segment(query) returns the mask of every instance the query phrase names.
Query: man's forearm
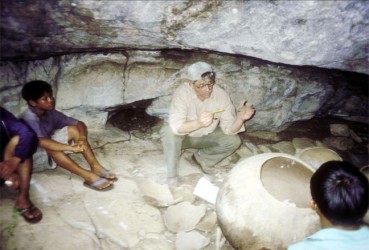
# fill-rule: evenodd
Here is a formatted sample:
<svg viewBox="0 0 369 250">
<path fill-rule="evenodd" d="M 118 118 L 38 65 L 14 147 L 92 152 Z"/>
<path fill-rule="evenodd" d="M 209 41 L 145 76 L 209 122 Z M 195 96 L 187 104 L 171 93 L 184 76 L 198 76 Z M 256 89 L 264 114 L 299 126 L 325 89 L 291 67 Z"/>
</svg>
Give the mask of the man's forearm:
<svg viewBox="0 0 369 250">
<path fill-rule="evenodd" d="M 232 123 L 231 132 L 233 133 L 237 133 L 241 128 L 244 124 L 245 121 L 241 119 L 241 118 L 237 116 L 237 117 L 233 124 Z"/>
<path fill-rule="evenodd" d="M 201 124 L 197 121 L 199 120 L 193 120 L 191 121 L 186 121 L 179 127 L 178 132 L 181 133 L 190 133 L 197 130 L 201 128 Z"/>
</svg>

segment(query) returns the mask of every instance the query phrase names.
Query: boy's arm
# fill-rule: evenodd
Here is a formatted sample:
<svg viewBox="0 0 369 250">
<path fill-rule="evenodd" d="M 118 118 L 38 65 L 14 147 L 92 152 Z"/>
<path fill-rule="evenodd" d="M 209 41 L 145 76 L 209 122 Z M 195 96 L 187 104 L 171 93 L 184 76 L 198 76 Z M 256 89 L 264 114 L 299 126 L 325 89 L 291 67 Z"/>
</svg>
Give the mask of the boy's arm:
<svg viewBox="0 0 369 250">
<path fill-rule="evenodd" d="M 44 137 L 39 137 L 39 146 L 45 149 L 45 150 L 56 151 L 71 151 L 76 153 L 78 152 L 82 152 L 83 150 L 81 147 L 76 144 L 72 145 L 68 145 L 60 143 L 51 139 Z"/>
</svg>

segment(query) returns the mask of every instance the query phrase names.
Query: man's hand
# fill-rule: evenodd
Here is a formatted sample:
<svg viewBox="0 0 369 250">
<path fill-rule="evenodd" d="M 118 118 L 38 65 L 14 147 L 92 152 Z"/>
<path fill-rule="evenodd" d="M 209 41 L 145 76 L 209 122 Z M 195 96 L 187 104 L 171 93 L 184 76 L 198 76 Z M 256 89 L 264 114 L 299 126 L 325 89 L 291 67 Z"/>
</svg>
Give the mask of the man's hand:
<svg viewBox="0 0 369 250">
<path fill-rule="evenodd" d="M 214 117 L 212 112 L 202 112 L 198 118 L 194 120 L 185 121 L 178 129 L 178 132 L 183 133 L 190 133 L 199 129 L 204 128 L 202 127 L 207 127 L 212 124 L 213 120 L 213 116 Z"/>
<path fill-rule="evenodd" d="M 248 120 L 252 118 L 256 111 L 253 105 L 247 105 L 246 101 L 243 106 L 240 109 L 238 115 L 241 120 L 244 121 Z"/>
<path fill-rule="evenodd" d="M 211 112 L 204 112 L 202 113 L 201 113 L 198 119 L 198 121 L 201 127 L 208 127 L 213 121 L 213 113 Z"/>
</svg>

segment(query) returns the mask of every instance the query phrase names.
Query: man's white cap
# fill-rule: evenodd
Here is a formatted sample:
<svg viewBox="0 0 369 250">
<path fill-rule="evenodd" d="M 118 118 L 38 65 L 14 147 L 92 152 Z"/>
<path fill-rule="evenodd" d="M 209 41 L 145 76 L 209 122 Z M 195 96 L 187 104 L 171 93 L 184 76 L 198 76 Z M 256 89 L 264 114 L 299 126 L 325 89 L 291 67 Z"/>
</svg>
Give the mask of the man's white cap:
<svg viewBox="0 0 369 250">
<path fill-rule="evenodd" d="M 206 72 L 213 72 L 213 70 L 211 66 L 207 63 L 203 62 L 196 62 L 188 67 L 188 78 L 193 81 L 199 80 L 201 79 L 201 75 Z"/>
</svg>

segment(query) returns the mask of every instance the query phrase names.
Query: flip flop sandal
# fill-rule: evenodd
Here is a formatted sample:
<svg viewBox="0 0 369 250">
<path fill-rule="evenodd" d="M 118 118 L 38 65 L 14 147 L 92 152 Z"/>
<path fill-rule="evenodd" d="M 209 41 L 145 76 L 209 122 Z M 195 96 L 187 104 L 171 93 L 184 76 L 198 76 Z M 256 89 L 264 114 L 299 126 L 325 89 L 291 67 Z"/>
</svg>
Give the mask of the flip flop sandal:
<svg viewBox="0 0 369 250">
<path fill-rule="evenodd" d="M 21 209 L 14 208 L 15 212 L 22 216 L 25 220 L 26 222 L 31 223 L 36 223 L 40 221 L 41 221 L 42 217 L 42 213 L 35 217 L 33 217 L 33 213 L 32 212 L 36 210 L 37 209 L 39 209 L 33 205 L 31 205 L 31 206 L 27 208 Z M 29 216 L 32 215 L 32 217 Z"/>
<path fill-rule="evenodd" d="M 102 178 L 97 181 L 92 183 L 89 183 L 85 181 L 83 184 L 85 186 L 93 190 L 98 191 L 107 191 L 112 189 L 113 188 L 113 184 L 111 184 L 108 186 L 103 188 L 99 188 L 97 187 L 107 182 L 109 182 L 109 180 Z"/>
<path fill-rule="evenodd" d="M 115 175 L 112 171 L 108 170 L 109 171 L 105 171 L 99 174 L 99 177 L 104 178 L 111 181 L 116 181 L 117 179 L 117 177 L 116 176 L 112 177 L 108 177 L 108 175 Z"/>
<path fill-rule="evenodd" d="M 38 210 L 40 213 L 41 214 L 42 214 L 41 210 L 37 207 L 32 204 L 30 207 L 30 208 L 33 212 Z"/>
</svg>

